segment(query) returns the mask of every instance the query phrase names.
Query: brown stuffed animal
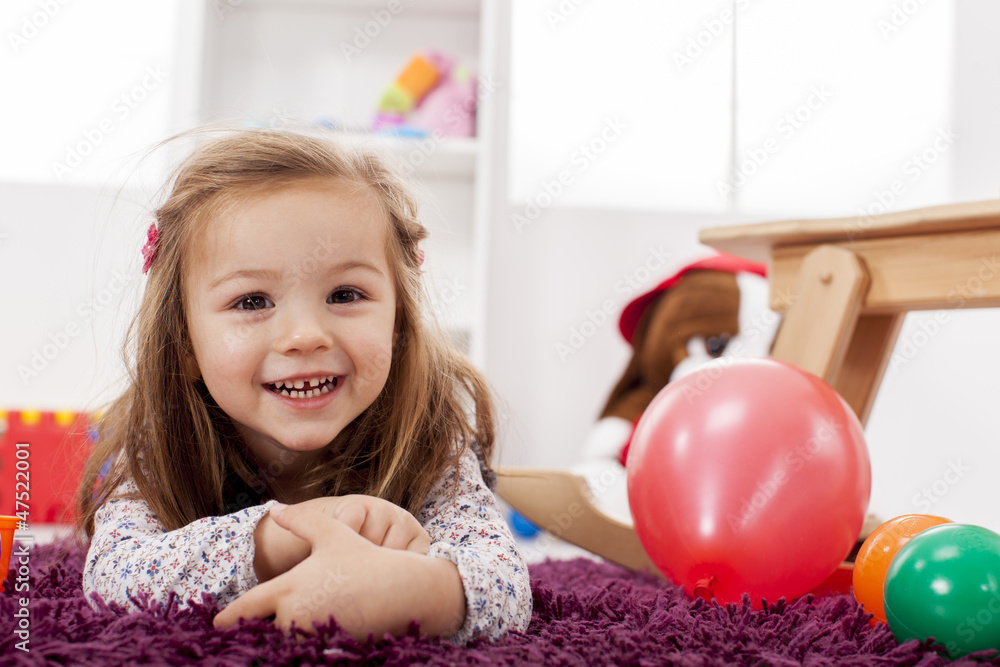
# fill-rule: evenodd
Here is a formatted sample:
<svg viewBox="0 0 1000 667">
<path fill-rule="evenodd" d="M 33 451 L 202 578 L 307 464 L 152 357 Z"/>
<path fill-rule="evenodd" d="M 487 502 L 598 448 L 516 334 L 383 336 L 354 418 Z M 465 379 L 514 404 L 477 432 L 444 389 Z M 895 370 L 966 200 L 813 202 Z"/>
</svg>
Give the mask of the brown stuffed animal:
<svg viewBox="0 0 1000 667">
<path fill-rule="evenodd" d="M 611 392 L 597 422 L 589 433 L 584 449 L 582 462 L 573 467 L 574 472 L 587 478 L 596 504 L 609 514 L 625 521 L 629 520 L 624 470 L 627 448 L 636 422 L 657 393 L 670 382 L 721 356 L 767 356 L 778 324 L 778 316 L 767 309 L 766 266 L 733 256 L 718 254 L 688 265 L 633 301 L 624 309 L 620 322 L 621 335 L 633 346 L 633 354 L 623 374 Z"/>
<path fill-rule="evenodd" d="M 768 354 L 778 317 L 766 310 L 766 269 L 764 265 L 728 255 L 719 254 L 688 265 L 633 301 L 624 309 L 620 322 L 621 335 L 633 346 L 633 355 L 621 377 L 611 392 L 601 413 L 598 425 L 606 419 L 617 420 L 616 432 L 625 435 L 626 439 L 615 443 L 591 437 L 585 452 L 586 457 L 619 455 L 631 434 L 632 426 L 659 391 L 669 382 L 688 373 L 707 361 L 725 355 L 732 341 L 741 335 L 741 327 L 750 329 L 745 338 L 753 337 L 753 346 L 742 340 L 738 341 L 736 355 L 761 356 Z M 771 315 L 767 318 L 760 316 L 766 311 Z"/>
</svg>

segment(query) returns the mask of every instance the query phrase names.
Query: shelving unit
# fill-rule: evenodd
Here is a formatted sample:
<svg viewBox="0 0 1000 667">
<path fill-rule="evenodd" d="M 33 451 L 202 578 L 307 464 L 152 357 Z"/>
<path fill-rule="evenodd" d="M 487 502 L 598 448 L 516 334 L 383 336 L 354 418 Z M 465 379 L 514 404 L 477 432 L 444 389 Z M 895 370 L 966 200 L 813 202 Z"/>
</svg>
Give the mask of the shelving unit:
<svg viewBox="0 0 1000 667">
<path fill-rule="evenodd" d="M 495 199 L 506 194 L 496 186 L 493 154 L 506 148 L 506 137 L 492 132 L 494 114 L 506 114 L 506 93 L 478 96 L 476 138 L 412 139 L 366 133 L 382 94 L 414 54 L 434 49 L 446 53 L 479 77 L 488 77 L 500 63 L 499 48 L 505 48 L 510 29 L 509 8 L 495 0 L 292 0 L 204 0 L 184 10 L 183 23 L 194 28 L 181 37 L 188 75 L 174 110 L 179 128 L 211 123 L 280 125 L 288 122 L 326 124 L 345 129 L 332 133 L 345 141 L 373 143 L 409 166 L 420 185 L 424 221 L 431 234 L 425 245 L 425 266 L 430 298 L 439 321 L 460 341 L 475 362 L 482 364 L 484 354 L 485 307 L 488 223 Z"/>
</svg>

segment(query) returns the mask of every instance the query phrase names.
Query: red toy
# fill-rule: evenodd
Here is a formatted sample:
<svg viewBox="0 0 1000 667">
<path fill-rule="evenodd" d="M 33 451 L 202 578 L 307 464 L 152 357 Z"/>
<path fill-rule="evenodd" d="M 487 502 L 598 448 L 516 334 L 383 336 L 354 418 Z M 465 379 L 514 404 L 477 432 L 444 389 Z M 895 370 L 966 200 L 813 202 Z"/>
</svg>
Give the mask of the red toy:
<svg viewBox="0 0 1000 667">
<path fill-rule="evenodd" d="M 33 523 L 71 523 L 74 519 L 74 500 L 84 464 L 92 448 L 91 422 L 88 415 L 74 412 L 0 411 L 0 514 L 18 517 L 29 526 Z"/>
</svg>

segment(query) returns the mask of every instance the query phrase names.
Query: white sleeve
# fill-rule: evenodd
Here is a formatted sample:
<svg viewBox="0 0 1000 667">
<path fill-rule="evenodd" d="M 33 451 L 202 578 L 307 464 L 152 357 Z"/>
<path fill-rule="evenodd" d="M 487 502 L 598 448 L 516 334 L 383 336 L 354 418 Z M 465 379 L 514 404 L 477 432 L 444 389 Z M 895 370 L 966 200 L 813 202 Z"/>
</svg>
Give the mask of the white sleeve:
<svg viewBox="0 0 1000 667">
<path fill-rule="evenodd" d="M 457 644 L 463 644 L 471 639 L 482 636 L 497 639 L 511 630 L 525 631 L 532 614 L 532 600 L 527 567 L 507 526 L 495 497 L 483 480 L 477 457 L 467 448 L 461 459 L 457 477 L 453 470 L 443 477 L 429 495 L 418 515 L 418 519 L 430 536 L 431 544 L 428 555 L 448 559 L 458 567 L 466 598 L 466 615 L 463 627 L 450 639 Z"/>
<path fill-rule="evenodd" d="M 133 481 L 126 481 L 96 512 L 93 538 L 88 552 L 83 575 L 83 589 L 88 601 L 91 593 L 96 592 L 107 602 L 116 602 L 126 607 L 137 608 L 131 599 L 142 593 L 157 601 L 166 602 L 170 592 L 175 592 L 182 607 L 192 600 L 200 602 L 203 593 L 210 595 L 222 608 L 257 584 L 254 562 L 255 550 L 254 534 L 257 524 L 268 512 L 274 501 L 223 516 L 205 517 L 176 530 L 166 532 L 145 501 L 115 497 L 122 494 L 138 490 Z"/>
</svg>

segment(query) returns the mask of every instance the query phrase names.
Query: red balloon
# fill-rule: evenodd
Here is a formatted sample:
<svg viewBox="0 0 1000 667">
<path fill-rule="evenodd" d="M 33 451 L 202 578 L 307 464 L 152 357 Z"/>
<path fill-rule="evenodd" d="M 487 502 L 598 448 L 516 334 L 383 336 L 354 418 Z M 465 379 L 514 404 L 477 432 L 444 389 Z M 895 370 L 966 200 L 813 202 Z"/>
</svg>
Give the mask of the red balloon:
<svg viewBox="0 0 1000 667">
<path fill-rule="evenodd" d="M 637 535 L 652 560 L 667 578 L 700 596 L 712 595 L 721 602 L 738 602 L 746 592 L 754 603 L 804 595 L 829 576 L 857 542 L 868 505 L 871 482 L 870 464 L 861 424 L 847 403 L 824 381 L 789 364 L 772 359 L 724 359 L 668 384 L 651 402 L 635 429 L 627 462 L 628 497 Z"/>
</svg>

